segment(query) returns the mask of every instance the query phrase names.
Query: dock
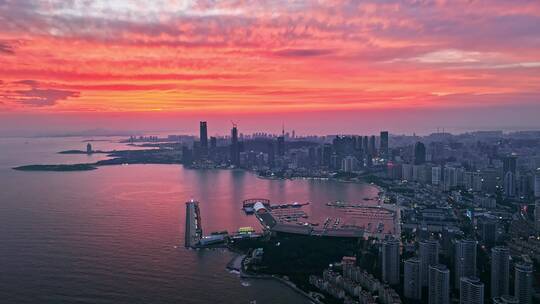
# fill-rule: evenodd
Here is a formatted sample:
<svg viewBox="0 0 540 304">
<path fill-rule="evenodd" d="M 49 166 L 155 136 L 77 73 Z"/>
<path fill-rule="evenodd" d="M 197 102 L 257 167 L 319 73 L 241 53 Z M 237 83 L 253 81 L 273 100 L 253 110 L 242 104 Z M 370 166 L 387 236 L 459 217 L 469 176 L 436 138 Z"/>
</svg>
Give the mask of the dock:
<svg viewBox="0 0 540 304">
<path fill-rule="evenodd" d="M 202 230 L 200 213 L 199 206 L 199 202 L 192 200 L 187 202 L 186 201 L 185 238 L 185 247 L 190 248 L 194 248 L 198 246 L 201 240 L 202 236 Z"/>
</svg>

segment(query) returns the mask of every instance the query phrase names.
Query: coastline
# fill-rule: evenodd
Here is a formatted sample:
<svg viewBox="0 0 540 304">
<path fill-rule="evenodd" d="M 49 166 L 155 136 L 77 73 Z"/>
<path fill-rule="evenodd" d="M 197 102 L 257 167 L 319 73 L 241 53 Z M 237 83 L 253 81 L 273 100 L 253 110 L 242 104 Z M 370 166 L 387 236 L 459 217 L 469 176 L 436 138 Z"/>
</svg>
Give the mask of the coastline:
<svg viewBox="0 0 540 304">
<path fill-rule="evenodd" d="M 372 181 L 368 181 L 369 175 L 363 175 L 359 176 L 354 179 L 347 179 L 331 177 L 307 176 L 285 177 L 274 177 L 262 175 L 252 170 L 241 168 L 220 167 L 204 168 L 200 168 L 191 166 L 187 166 L 177 161 L 132 159 L 123 157 L 115 157 L 113 158 L 92 163 L 72 164 L 33 164 L 14 167 L 11 169 L 23 171 L 84 171 L 97 169 L 102 166 L 129 164 L 156 164 L 175 165 L 182 164 L 186 169 L 201 170 L 237 170 L 252 173 L 258 178 L 268 180 L 309 180 L 332 181 L 343 183 L 362 183 L 369 184 L 376 187 L 381 191 L 382 186 Z M 62 151 L 56 153 L 65 154 L 87 154 L 78 151 L 74 152 L 70 151 Z M 125 151 L 114 151 L 110 152 L 100 151 L 98 153 L 109 153 L 113 154 Z"/>
<path fill-rule="evenodd" d="M 108 151 L 96 150 L 91 153 L 104 154 L 112 158 L 91 163 L 69 164 L 39 164 L 21 165 L 16 167 L 12 167 L 13 170 L 23 171 L 62 172 L 71 172 L 95 170 L 102 166 L 133 164 L 153 164 L 176 165 L 181 164 L 185 169 L 206 170 L 237 170 L 251 173 L 260 179 L 273 180 L 297 180 L 332 181 L 342 183 L 365 184 L 376 187 L 379 192 L 384 191 L 384 185 L 377 182 L 377 178 L 373 175 L 363 172 L 359 174 L 349 174 L 345 177 L 340 171 L 328 176 L 295 176 L 287 177 L 271 175 L 266 175 L 259 171 L 229 166 L 219 166 L 215 165 L 211 166 L 185 165 L 179 157 L 175 154 L 171 154 L 169 149 L 143 149 L 141 150 L 116 150 Z M 78 150 L 65 150 L 57 152 L 59 154 L 88 154 L 88 151 Z"/>
<path fill-rule="evenodd" d="M 276 275 L 264 274 L 251 273 L 247 273 L 244 269 L 243 265 L 245 260 L 247 256 L 245 254 L 241 254 L 235 251 L 229 250 L 235 254 L 231 260 L 227 264 L 226 269 L 232 272 L 238 273 L 240 278 L 243 279 L 269 280 L 274 280 L 291 289 L 297 293 L 303 296 L 309 300 L 313 303 L 320 304 L 325 304 L 317 299 L 313 297 L 308 293 L 301 289 L 292 282 L 281 277 Z"/>
<path fill-rule="evenodd" d="M 92 164 L 60 164 L 48 165 L 38 164 L 36 165 L 25 165 L 11 168 L 14 170 L 21 171 L 35 171 L 64 172 L 87 171 L 95 170 L 99 168 Z"/>
<path fill-rule="evenodd" d="M 289 178 L 279 177 L 266 177 L 261 175 L 256 171 L 243 168 L 225 167 L 203 168 L 191 168 L 188 166 L 182 164 L 183 167 L 187 169 L 206 170 L 221 170 L 240 171 L 247 172 L 261 179 L 276 180 L 302 180 L 325 181 L 332 181 L 342 183 L 351 183 L 360 184 L 364 183 L 379 188 L 377 185 L 367 182 L 365 175 L 354 180 L 347 180 L 339 178 L 329 177 L 293 177 Z M 310 292 L 305 291 L 289 280 L 276 274 L 269 274 L 249 273 L 240 269 L 239 274 L 240 278 L 266 280 L 277 280 L 281 284 L 286 286 L 313 303 L 323 304 L 324 302 L 318 299 L 316 293 L 314 298 Z M 68 164 L 61 164 L 57 165 L 30 165 L 26 167 L 42 167 L 39 169 L 34 168 L 27 171 L 85 171 L 83 170 L 55 170 L 50 168 L 57 166 L 62 166 L 75 168 L 76 165 Z M 154 158 L 150 158 L 150 162 L 132 164 L 151 164 L 176 165 L 179 163 L 156 163 Z M 97 169 L 101 166 L 110 164 L 100 164 L 100 162 L 92 164 L 76 164 L 79 165 L 85 165 L 92 166 L 92 171 Z M 114 160 L 120 161 L 122 157 L 113 158 L 110 165 L 117 165 Z M 80 152 L 75 152 L 73 153 L 65 153 L 68 154 L 87 154 Z M 309 291 L 311 287 L 301 285 Z M 227 269 L 234 271 L 236 269 L 227 267 Z M 229 249 L 232 252 L 236 255 L 239 253 Z M 12 168 L 16 170 L 20 170 L 22 169 Z M 245 256 L 240 259 L 243 261 Z"/>
</svg>

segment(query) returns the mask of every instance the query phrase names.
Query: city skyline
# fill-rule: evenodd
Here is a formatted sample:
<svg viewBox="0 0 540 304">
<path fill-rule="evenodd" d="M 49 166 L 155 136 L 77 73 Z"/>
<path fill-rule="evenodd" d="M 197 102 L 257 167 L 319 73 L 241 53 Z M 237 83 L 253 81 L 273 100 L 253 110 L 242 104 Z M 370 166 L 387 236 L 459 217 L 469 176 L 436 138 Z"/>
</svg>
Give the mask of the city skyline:
<svg viewBox="0 0 540 304">
<path fill-rule="evenodd" d="M 230 116 L 208 119 L 197 117 L 182 117 L 177 119 L 163 120 L 156 116 L 136 117 L 138 116 L 118 117 L 114 114 L 108 114 L 104 117 L 83 116 L 79 117 L 61 114 L 53 117 L 37 115 L 31 115 L 27 117 L 11 116 L 9 112 L 0 112 L 0 126 L 0 137 L 6 137 L 91 136 L 160 135 L 176 134 L 195 135 L 199 134 L 199 128 L 194 126 L 201 121 L 207 121 L 211 126 L 208 132 L 208 136 L 229 136 L 232 118 L 236 118 L 239 116 Z M 458 126 L 450 127 L 434 123 L 424 128 L 407 126 L 405 121 L 397 127 L 388 128 L 386 124 L 379 123 L 369 124 L 365 121 L 355 122 L 353 117 L 349 117 L 351 121 L 342 120 L 338 123 L 325 125 L 319 123 L 327 114 L 321 113 L 316 119 L 303 121 L 291 120 L 278 122 L 269 115 L 264 117 L 257 116 L 251 117 L 242 116 L 243 120 L 235 120 L 244 135 L 259 133 L 265 133 L 275 135 L 281 134 L 284 126 L 287 133 L 295 131 L 297 137 L 308 136 L 351 135 L 378 135 L 381 130 L 387 130 L 391 135 L 406 136 L 425 136 L 436 133 L 446 133 L 455 135 L 478 132 L 491 132 L 496 131 L 505 133 L 537 131 L 540 127 L 527 126 L 471 127 Z M 533 111 L 530 115 L 537 115 Z M 432 122 L 433 118 L 427 121 Z"/>
<path fill-rule="evenodd" d="M 539 31 L 540 5 L 537 1 L 521 1 L 519 6 L 505 1 L 492 1 L 488 4 L 478 1 L 319 1 L 270 2 L 266 3 L 230 1 L 159 1 L 149 4 L 139 1 L 0 1 L 0 18 L 6 26 L 0 30 L 0 127 L 3 133 L 24 135 L 62 130 L 79 131 L 99 125 L 110 129 L 150 131 L 188 129 L 194 121 L 192 117 L 224 125 L 231 119 L 239 121 L 245 130 L 255 129 L 262 122 L 279 130 L 282 120 L 295 129 L 304 129 L 308 133 L 359 132 L 363 129 L 387 129 L 393 132 L 421 133 L 438 127 L 450 129 L 532 129 L 540 127 L 536 118 L 540 112 L 540 60 L 536 36 Z M 319 124 L 321 117 L 328 123 Z"/>
<path fill-rule="evenodd" d="M 302 278 L 290 280 L 295 284 L 303 279 L 310 286 L 293 287 L 309 293 L 303 295 L 312 301 L 318 297 L 313 288 L 347 304 L 377 303 L 384 304 L 417 303 L 442 304 L 456 302 L 463 304 L 482 304 L 488 296 L 496 303 L 533 303 L 537 298 L 536 285 L 540 240 L 540 153 L 540 131 L 507 133 L 500 132 L 477 132 L 457 135 L 438 133 L 423 137 L 394 135 L 384 130 L 377 135 L 341 135 L 297 137 L 294 129 L 272 134 L 265 133 L 243 134 L 235 121 L 230 121 L 230 136 L 208 136 L 213 125 L 206 121 L 198 121 L 199 135 L 170 134 L 166 136 L 149 135 L 127 136 L 122 139 L 82 139 L 75 137 L 45 138 L 12 138 L 4 141 L 18 145 L 5 145 L 22 153 L 32 149 L 19 148 L 46 142 L 72 141 L 71 146 L 87 147 L 83 150 L 55 150 L 54 154 L 74 158 L 85 159 L 85 163 L 31 164 L 9 168 L 30 177 L 50 171 L 51 175 L 92 178 L 100 176 L 84 172 L 96 170 L 105 177 L 113 170 L 141 170 L 146 181 L 147 172 L 170 165 L 176 177 L 184 171 L 195 179 L 189 183 L 175 181 L 176 186 L 199 192 L 185 203 L 184 250 L 217 247 L 244 250 L 245 254 L 233 257 L 226 269 L 254 275 L 291 271 Z M 248 182 L 250 192 L 236 188 L 247 178 L 284 185 L 297 195 L 299 182 L 315 193 L 291 201 L 283 196 L 283 188 L 253 186 L 254 181 Z M 215 207 L 214 189 L 226 189 L 231 192 L 221 197 L 232 213 L 238 213 L 239 202 L 245 215 L 239 218 Z M 211 179 L 220 172 L 238 178 L 237 182 Z M 177 191 L 163 193 L 170 199 L 178 212 Z M 149 189 L 161 184 L 160 177 L 152 179 Z M 207 219 L 207 215 L 225 219 L 219 224 Z M 267 196 L 263 193 L 273 189 L 280 197 Z M 104 145 L 130 148 L 103 150 Z M 352 188 L 366 193 L 352 195 Z M 244 220 L 257 227 L 243 225 Z M 45 150 L 57 145 L 44 145 Z M 339 198 L 348 193 L 348 199 Z"/>
</svg>

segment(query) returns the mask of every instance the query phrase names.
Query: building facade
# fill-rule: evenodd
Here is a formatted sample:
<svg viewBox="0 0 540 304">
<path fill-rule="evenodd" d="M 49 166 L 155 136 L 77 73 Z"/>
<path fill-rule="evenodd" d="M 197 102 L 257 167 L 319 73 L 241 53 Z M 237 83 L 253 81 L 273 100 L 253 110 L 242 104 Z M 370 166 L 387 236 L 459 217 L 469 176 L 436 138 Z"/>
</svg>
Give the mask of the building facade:
<svg viewBox="0 0 540 304">
<path fill-rule="evenodd" d="M 421 300 L 422 293 L 421 290 L 422 286 L 421 282 L 420 269 L 420 261 L 417 257 L 408 259 L 404 263 L 404 283 L 403 287 L 404 297 L 413 300 Z"/>
<path fill-rule="evenodd" d="M 381 248 L 382 266 L 382 280 L 386 282 L 391 285 L 395 285 L 399 284 L 400 280 L 400 241 L 395 239 L 383 241 Z"/>
<path fill-rule="evenodd" d="M 434 265 L 429 266 L 429 273 L 428 296 L 428 304 L 450 304 L 450 272 L 446 266 L 441 264 Z"/>
<path fill-rule="evenodd" d="M 437 265 L 439 262 L 439 245 L 438 241 L 434 240 L 426 240 L 420 242 L 419 247 L 419 255 L 421 266 L 421 277 L 422 287 L 427 286 L 428 284 L 429 271 L 429 267 L 433 265 Z"/>
<path fill-rule="evenodd" d="M 454 254 L 455 262 L 455 288 L 459 289 L 461 285 L 461 277 L 472 277 L 476 276 L 476 252 L 477 242 L 473 240 L 458 240 L 455 244 L 455 256 Z"/>
<path fill-rule="evenodd" d="M 505 295 L 509 295 L 509 286 L 510 264 L 510 256 L 509 249 L 506 247 L 498 246 L 491 249 L 491 298 L 499 297 Z"/>
<path fill-rule="evenodd" d="M 533 291 L 532 287 L 533 275 L 533 268 L 532 264 L 528 263 L 518 263 L 515 265 L 514 290 L 515 296 L 518 300 L 520 304 L 532 304 L 532 295 Z"/>
<path fill-rule="evenodd" d="M 461 277 L 460 282 L 460 304 L 484 304 L 484 285 L 479 278 L 475 277 Z"/>
</svg>

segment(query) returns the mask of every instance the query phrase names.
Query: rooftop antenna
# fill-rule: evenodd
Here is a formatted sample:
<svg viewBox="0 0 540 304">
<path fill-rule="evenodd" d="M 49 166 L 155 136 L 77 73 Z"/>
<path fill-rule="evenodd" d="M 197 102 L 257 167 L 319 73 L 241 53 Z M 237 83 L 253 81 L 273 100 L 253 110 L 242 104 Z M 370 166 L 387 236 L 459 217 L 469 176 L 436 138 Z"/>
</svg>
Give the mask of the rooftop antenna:
<svg viewBox="0 0 540 304">
<path fill-rule="evenodd" d="M 233 121 L 231 119 L 231 123 L 234 128 L 238 127 L 237 126 L 237 124 Z"/>
<path fill-rule="evenodd" d="M 284 122 L 282 124 L 282 135 L 284 138 L 285 135 Z"/>
</svg>

